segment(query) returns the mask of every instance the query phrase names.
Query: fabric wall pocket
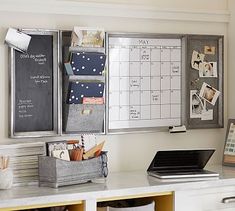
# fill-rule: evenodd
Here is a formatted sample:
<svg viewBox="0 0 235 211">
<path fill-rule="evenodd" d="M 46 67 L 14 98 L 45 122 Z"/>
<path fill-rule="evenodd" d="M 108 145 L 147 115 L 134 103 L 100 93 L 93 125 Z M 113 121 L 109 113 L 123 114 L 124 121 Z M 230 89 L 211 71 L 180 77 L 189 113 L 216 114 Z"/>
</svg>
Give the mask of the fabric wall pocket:
<svg viewBox="0 0 235 211">
<path fill-rule="evenodd" d="M 66 133 L 70 133 L 79 132 L 79 133 L 90 132 L 97 133 L 104 132 L 104 114 L 105 104 L 101 105 L 95 104 L 92 105 L 88 104 L 87 105 L 81 104 L 66 104 L 65 119 L 64 130 Z"/>
<path fill-rule="evenodd" d="M 104 93 L 104 83 L 102 82 L 89 82 L 77 81 L 75 82 L 71 82 L 69 83 L 68 94 L 67 103 L 70 104 L 79 104 L 83 103 L 83 98 L 86 97 L 96 98 L 97 97 L 103 97 Z"/>
<path fill-rule="evenodd" d="M 74 75 L 102 75 L 105 65 L 106 60 L 106 56 L 104 53 L 94 52 L 76 52 L 72 53 L 71 54 L 69 65 L 66 63 L 68 65 L 65 65 L 67 73 L 69 73 L 73 72 Z"/>
</svg>

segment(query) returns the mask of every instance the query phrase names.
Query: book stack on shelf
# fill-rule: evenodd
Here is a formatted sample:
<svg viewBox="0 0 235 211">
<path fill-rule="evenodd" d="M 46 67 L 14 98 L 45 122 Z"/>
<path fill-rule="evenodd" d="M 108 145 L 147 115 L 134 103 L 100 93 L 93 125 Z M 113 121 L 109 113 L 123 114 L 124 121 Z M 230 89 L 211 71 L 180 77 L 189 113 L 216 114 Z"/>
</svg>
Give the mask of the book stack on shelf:
<svg viewBox="0 0 235 211">
<path fill-rule="evenodd" d="M 1 145 L 0 148 L 0 154 L 2 155 L 9 156 L 9 167 L 13 172 L 13 186 L 17 186 L 32 185 L 38 184 L 38 156 L 45 155 L 45 147 L 43 142 L 38 142 L 34 143 L 27 143 L 15 144 Z"/>
<path fill-rule="evenodd" d="M 104 44 L 104 30 L 100 29 L 74 27 L 71 37 L 71 45 L 69 48 L 69 61 L 64 64 L 66 73 L 64 77 L 64 96 L 63 121 L 63 131 L 66 133 L 86 133 L 90 132 L 95 133 L 100 133 L 104 132 L 104 125 L 105 103 L 104 99 L 105 81 L 104 71 L 105 67 L 106 58 Z"/>
</svg>

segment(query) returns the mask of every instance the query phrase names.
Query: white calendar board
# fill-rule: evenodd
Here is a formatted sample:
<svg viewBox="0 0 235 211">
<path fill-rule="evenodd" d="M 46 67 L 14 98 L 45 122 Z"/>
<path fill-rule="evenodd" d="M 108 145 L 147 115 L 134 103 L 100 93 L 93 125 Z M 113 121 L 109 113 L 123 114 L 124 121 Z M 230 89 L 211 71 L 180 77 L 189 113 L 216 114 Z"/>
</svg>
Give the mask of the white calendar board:
<svg viewBox="0 0 235 211">
<path fill-rule="evenodd" d="M 182 72 L 181 67 L 181 62 L 182 46 L 180 38 L 169 38 L 163 39 L 155 38 L 131 37 L 121 36 L 109 36 L 108 39 L 108 123 L 108 130 L 146 128 L 179 125 L 181 124 L 181 76 Z"/>
</svg>

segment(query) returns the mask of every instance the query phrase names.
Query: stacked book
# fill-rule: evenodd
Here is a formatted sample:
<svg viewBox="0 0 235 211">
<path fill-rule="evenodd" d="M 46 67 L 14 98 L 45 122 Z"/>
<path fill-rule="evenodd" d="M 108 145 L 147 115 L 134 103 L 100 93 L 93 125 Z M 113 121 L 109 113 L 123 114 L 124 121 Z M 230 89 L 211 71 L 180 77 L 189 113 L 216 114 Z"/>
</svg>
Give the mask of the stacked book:
<svg viewBox="0 0 235 211">
<path fill-rule="evenodd" d="M 13 185 L 16 186 L 22 186 L 27 185 L 38 184 L 38 156 L 43 155 L 45 155 L 45 146 L 44 142 L 37 142 L 35 143 L 22 143 L 18 144 L 0 145 L 0 155 L 9 156 L 10 159 L 9 166 L 13 171 Z"/>
</svg>

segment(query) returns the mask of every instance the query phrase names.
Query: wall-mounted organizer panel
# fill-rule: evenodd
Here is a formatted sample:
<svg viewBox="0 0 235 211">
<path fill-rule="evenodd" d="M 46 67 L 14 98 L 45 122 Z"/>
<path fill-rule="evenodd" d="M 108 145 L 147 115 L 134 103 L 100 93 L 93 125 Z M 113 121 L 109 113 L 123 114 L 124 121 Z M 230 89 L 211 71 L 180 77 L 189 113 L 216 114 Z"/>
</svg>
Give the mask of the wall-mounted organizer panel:
<svg viewBox="0 0 235 211">
<path fill-rule="evenodd" d="M 224 123 L 223 90 L 223 37 L 221 36 L 193 35 L 189 35 L 187 41 L 187 65 L 186 69 L 187 81 L 187 98 L 186 102 L 187 106 L 187 113 L 186 115 L 187 125 L 189 129 L 196 128 L 216 128 L 223 127 Z"/>
<path fill-rule="evenodd" d="M 78 47 L 71 47 L 71 32 L 65 31 L 61 33 L 62 55 L 62 96 L 63 101 L 62 106 L 62 125 L 63 130 L 62 133 L 66 134 L 97 133 L 104 133 L 105 125 L 105 77 L 104 72 L 106 60 L 105 50 L 104 46 L 100 48 Z"/>
<path fill-rule="evenodd" d="M 184 69 L 185 57 L 185 38 L 181 35 L 168 35 L 146 34 L 114 34 L 110 33 L 107 38 L 108 58 L 108 95 L 108 113 L 107 115 L 108 131 L 113 132 L 151 130 L 155 130 L 158 128 L 184 124 L 183 120 L 185 111 L 184 105 L 185 99 L 184 95 L 185 89 L 185 73 Z"/>
<path fill-rule="evenodd" d="M 71 47 L 72 31 L 36 30 L 24 30 L 33 37 L 27 54 L 23 54 L 11 49 L 10 59 L 11 75 L 11 88 L 10 137 L 26 137 L 53 136 L 71 134 L 96 133 L 100 134 L 111 133 L 119 133 L 149 131 L 154 131 L 171 126 L 186 125 L 188 129 L 199 128 L 214 128 L 223 127 L 223 36 L 207 35 L 198 35 L 130 33 L 107 33 L 101 47 Z"/>
<path fill-rule="evenodd" d="M 106 38 L 107 42 L 108 61 L 107 92 L 108 97 L 107 104 L 107 129 L 108 133 L 112 133 L 156 130 L 162 127 L 185 125 L 189 128 L 208 128 L 223 127 L 223 36 L 195 35 L 167 35 L 151 34 L 109 33 Z"/>
<path fill-rule="evenodd" d="M 59 52 L 58 54 L 59 31 L 53 30 L 42 30 L 37 29 L 33 30 L 21 30 L 30 35 L 31 39 L 27 53 L 22 53 L 11 48 L 9 57 L 10 63 L 10 102 L 11 106 L 10 113 L 10 128 L 9 132 L 11 137 L 15 138 L 20 137 L 29 137 L 52 136 L 58 135 L 60 130 L 59 125 L 59 105 L 58 90 L 59 86 L 58 81 L 58 76 Z"/>
</svg>

